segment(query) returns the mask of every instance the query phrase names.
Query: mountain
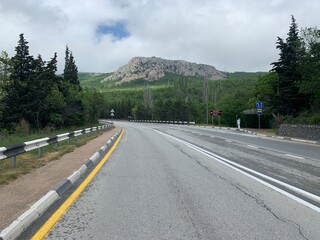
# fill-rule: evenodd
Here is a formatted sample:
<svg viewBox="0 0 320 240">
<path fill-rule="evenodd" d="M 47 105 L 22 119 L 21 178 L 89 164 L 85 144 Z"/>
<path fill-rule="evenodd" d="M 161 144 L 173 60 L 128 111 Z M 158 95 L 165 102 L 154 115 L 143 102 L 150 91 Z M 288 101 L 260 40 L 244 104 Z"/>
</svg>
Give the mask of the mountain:
<svg viewBox="0 0 320 240">
<path fill-rule="evenodd" d="M 210 80 L 215 80 L 227 78 L 224 72 L 219 71 L 214 67 L 209 65 L 193 63 L 181 60 L 168 60 L 156 57 L 134 57 L 125 65 L 121 67 L 115 72 L 110 76 L 104 79 L 103 81 L 117 81 L 119 84 L 128 82 L 139 79 L 145 79 L 151 81 L 155 81 L 163 77 L 168 73 L 173 73 L 185 76 L 198 76 Z"/>
</svg>

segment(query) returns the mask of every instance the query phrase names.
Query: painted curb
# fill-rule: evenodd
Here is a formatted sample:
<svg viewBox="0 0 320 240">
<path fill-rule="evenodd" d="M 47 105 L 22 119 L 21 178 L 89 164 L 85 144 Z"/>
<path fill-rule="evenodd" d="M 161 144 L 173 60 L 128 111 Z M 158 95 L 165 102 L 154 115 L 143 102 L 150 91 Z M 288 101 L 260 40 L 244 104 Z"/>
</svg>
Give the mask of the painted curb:
<svg viewBox="0 0 320 240">
<path fill-rule="evenodd" d="M 57 185 L 58 186 L 53 189 L 53 190 L 57 192 L 59 196 L 60 196 L 68 190 L 72 185 L 71 181 L 69 179 L 65 179 Z"/>
<path fill-rule="evenodd" d="M 94 153 L 81 167 L 66 179 L 62 180 L 56 187 L 41 198 L 35 203 L 25 212 L 10 224 L 7 228 L 3 229 L 0 233 L 0 240 L 13 240 L 17 238 L 34 222 L 50 207 L 58 200 L 61 198 L 62 194 L 72 187 L 88 170 L 89 167 L 98 163 L 109 150 L 113 144 L 118 138 L 122 130 L 121 128 L 120 130 L 102 147 L 101 147 L 99 151 Z M 100 151 L 104 148 L 104 152 L 101 155 Z"/>
<path fill-rule="evenodd" d="M 52 204 L 60 198 L 57 192 L 53 190 L 51 190 L 44 196 L 40 199 L 34 204 L 30 207 L 33 209 L 39 214 L 39 216 L 43 214 Z"/>
<path fill-rule="evenodd" d="M 82 176 L 87 170 L 88 169 L 86 165 L 82 165 L 79 169 L 79 171 L 81 175 Z"/>
<path fill-rule="evenodd" d="M 76 182 L 78 181 L 76 180 L 79 180 L 81 176 L 81 172 L 78 170 L 76 171 L 72 174 L 72 175 L 67 178 L 69 181 L 70 179 L 70 181 L 72 185 Z"/>
</svg>

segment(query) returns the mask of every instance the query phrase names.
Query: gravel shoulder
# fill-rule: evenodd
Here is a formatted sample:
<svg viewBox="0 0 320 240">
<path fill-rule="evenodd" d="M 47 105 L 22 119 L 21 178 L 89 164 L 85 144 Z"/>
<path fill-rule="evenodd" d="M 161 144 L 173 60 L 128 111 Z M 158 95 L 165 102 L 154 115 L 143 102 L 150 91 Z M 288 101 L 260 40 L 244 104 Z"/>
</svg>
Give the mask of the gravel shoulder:
<svg viewBox="0 0 320 240">
<path fill-rule="evenodd" d="M 121 127 L 116 127 L 95 138 L 84 145 L 76 149 L 72 152 L 66 154 L 57 160 L 50 162 L 46 165 L 31 172 L 6 185 L 0 186 L 0 230 L 8 227 L 11 223 L 32 206 L 35 202 L 60 183 L 62 180 L 67 178 L 83 164 L 88 159 L 106 143 Z"/>
</svg>

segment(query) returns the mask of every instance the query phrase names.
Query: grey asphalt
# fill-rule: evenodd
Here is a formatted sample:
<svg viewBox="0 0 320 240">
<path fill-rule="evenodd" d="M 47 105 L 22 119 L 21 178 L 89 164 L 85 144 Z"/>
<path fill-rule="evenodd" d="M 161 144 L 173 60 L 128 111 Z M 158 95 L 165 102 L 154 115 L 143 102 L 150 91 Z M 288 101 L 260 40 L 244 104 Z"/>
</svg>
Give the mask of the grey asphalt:
<svg viewBox="0 0 320 240">
<path fill-rule="evenodd" d="M 239 133 L 234 131 L 227 130 L 205 129 L 197 127 L 184 127 L 180 126 L 170 127 L 158 127 L 158 129 L 171 135 L 176 136 L 184 140 L 195 144 L 242 165 L 271 177 L 275 178 L 314 194 L 320 197 L 320 146 L 318 145 L 300 143 L 289 141 L 277 140 L 250 134 Z"/>
<path fill-rule="evenodd" d="M 153 129 L 178 137 L 230 158 L 239 158 L 248 162 L 259 154 L 259 159 L 275 158 L 277 153 L 262 149 L 248 149 L 240 142 L 228 142 L 221 136 L 213 136 L 211 131 L 201 132 L 189 127 L 182 128 L 126 123 L 117 123 L 125 127 L 125 133 L 119 145 L 108 161 L 70 209 L 56 225 L 46 239 L 247 239 L 319 239 L 320 233 L 320 214 L 298 202 L 267 187 L 243 175 L 172 139 L 161 134 Z"/>
<path fill-rule="evenodd" d="M 304 144 L 300 142 L 296 142 L 283 140 L 272 139 L 263 137 L 256 135 L 246 133 L 230 131 L 208 128 L 205 129 L 197 127 L 189 127 L 189 132 L 192 128 L 193 130 L 199 133 L 208 134 L 209 131 L 215 136 L 236 141 L 243 143 L 252 144 L 256 144 L 261 147 L 279 151 L 288 152 L 292 154 L 300 155 L 305 156 L 309 158 L 314 158 L 320 161 L 320 145 L 308 144 Z"/>
</svg>

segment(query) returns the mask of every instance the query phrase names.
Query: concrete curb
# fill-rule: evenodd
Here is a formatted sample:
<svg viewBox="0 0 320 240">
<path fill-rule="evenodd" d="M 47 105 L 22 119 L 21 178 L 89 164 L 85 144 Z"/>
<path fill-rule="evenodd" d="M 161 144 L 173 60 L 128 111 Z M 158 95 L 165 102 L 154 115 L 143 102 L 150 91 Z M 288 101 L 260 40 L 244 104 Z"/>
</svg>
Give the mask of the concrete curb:
<svg viewBox="0 0 320 240">
<path fill-rule="evenodd" d="M 34 222 L 47 210 L 57 201 L 61 198 L 62 194 L 72 187 L 83 175 L 87 173 L 89 167 L 96 164 L 101 161 L 102 157 L 107 153 L 118 138 L 122 130 L 120 129 L 105 145 L 101 147 L 99 151 L 94 153 L 81 167 L 66 179 L 62 180 L 56 187 L 41 198 L 35 203 L 25 212 L 14 221 L 6 228 L 0 232 L 0 240 L 12 240 L 17 238 Z"/>
</svg>

